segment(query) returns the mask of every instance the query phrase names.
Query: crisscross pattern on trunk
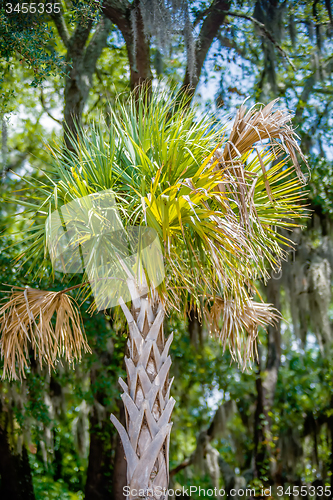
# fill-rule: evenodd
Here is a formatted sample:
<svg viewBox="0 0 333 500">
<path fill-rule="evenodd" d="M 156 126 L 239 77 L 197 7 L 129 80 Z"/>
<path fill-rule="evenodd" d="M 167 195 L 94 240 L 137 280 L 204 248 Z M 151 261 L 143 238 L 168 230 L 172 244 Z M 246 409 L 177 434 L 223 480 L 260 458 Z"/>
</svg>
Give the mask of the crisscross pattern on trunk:
<svg viewBox="0 0 333 500">
<path fill-rule="evenodd" d="M 112 414 L 111 419 L 120 434 L 127 462 L 127 480 L 131 493 L 134 489 L 138 494 L 129 494 L 129 500 L 139 497 L 161 500 L 167 498 L 160 492 L 168 488 L 169 476 L 169 442 L 172 423 L 170 421 L 175 400 L 170 395 L 170 389 L 172 382 L 169 378 L 169 372 L 171 361 L 168 351 L 173 338 L 172 333 L 165 342 L 163 329 L 164 307 L 156 295 L 155 298 L 145 297 L 138 297 L 132 301 L 131 312 L 124 302 L 120 303 L 129 325 L 129 338 L 128 342 L 129 356 L 125 358 L 127 373 L 127 385 L 122 379 L 118 379 L 123 391 L 122 397 L 125 408 L 126 420 L 126 430 Z"/>
</svg>

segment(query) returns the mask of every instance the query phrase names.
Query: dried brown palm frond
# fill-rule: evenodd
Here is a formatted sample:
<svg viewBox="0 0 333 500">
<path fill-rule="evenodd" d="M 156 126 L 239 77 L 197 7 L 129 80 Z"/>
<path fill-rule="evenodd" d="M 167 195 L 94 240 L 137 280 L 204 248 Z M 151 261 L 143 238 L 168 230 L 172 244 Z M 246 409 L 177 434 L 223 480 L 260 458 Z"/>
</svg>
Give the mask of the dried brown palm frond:
<svg viewBox="0 0 333 500">
<path fill-rule="evenodd" d="M 297 154 L 301 157 L 307 165 L 307 161 L 300 148 L 297 141 L 298 137 L 292 126 L 292 115 L 289 111 L 280 109 L 273 110 L 274 105 L 279 99 L 275 99 L 266 106 L 254 106 L 248 109 L 244 102 L 237 113 L 230 136 L 223 149 L 216 149 L 210 163 L 215 165 L 215 169 L 223 170 L 227 182 L 219 184 L 219 190 L 231 197 L 235 201 L 239 211 L 239 221 L 247 230 L 251 230 L 251 219 L 258 219 L 256 209 L 253 202 L 253 197 L 259 173 L 247 168 L 246 161 L 254 154 L 261 172 L 268 198 L 270 203 L 276 202 L 272 188 L 270 174 L 266 169 L 270 170 L 270 166 L 273 160 L 278 158 L 284 154 L 291 160 L 298 177 L 300 185 L 306 180 L 299 164 Z M 280 196 L 276 197 L 281 200 Z"/>
<path fill-rule="evenodd" d="M 204 309 L 204 315 L 211 333 L 220 339 L 224 348 L 228 345 L 232 358 L 237 361 L 244 369 L 256 354 L 256 341 L 259 326 L 265 327 L 273 324 L 279 318 L 279 312 L 270 304 L 249 300 L 241 304 L 237 301 L 230 299 L 226 300 L 218 297 L 214 299 L 213 304 L 207 303 Z M 222 323 L 222 328 L 219 324 Z"/>
<path fill-rule="evenodd" d="M 256 143 L 264 141 L 268 139 L 272 148 L 277 153 L 285 152 L 291 159 L 298 176 L 305 183 L 305 178 L 298 161 L 297 155 L 298 153 L 307 166 L 307 159 L 302 152 L 297 141 L 298 137 L 292 126 L 292 116 L 289 111 L 280 109 L 273 110 L 274 105 L 279 99 L 275 99 L 265 106 L 258 107 L 256 106 L 247 109 L 245 103 L 239 108 L 230 136 L 225 146 L 221 160 L 225 162 L 232 162 L 236 159 L 251 151 Z"/>
<path fill-rule="evenodd" d="M 85 337 L 81 317 L 74 299 L 62 291 L 58 292 L 35 289 L 31 288 L 13 287 L 9 298 L 0 309 L 1 355 L 4 360 L 3 378 L 19 379 L 25 376 L 24 370 L 28 366 L 29 350 L 33 350 L 35 358 L 39 360 L 40 366 L 44 362 L 51 368 L 54 364 L 58 356 L 63 356 L 69 363 L 76 359 L 81 359 L 81 351 L 90 351 Z"/>
</svg>

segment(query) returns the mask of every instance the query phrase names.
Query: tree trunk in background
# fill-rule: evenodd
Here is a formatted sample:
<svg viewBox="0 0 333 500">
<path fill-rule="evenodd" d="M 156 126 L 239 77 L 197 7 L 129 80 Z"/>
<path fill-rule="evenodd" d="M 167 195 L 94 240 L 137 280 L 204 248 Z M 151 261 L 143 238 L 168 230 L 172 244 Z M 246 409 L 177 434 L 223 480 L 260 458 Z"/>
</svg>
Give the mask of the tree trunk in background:
<svg viewBox="0 0 333 500">
<path fill-rule="evenodd" d="M 226 463 L 219 454 L 218 450 L 211 445 L 211 442 L 222 437 L 225 433 L 228 421 L 233 417 L 237 409 L 236 404 L 232 399 L 221 404 L 217 409 L 210 423 L 209 427 L 203 430 L 198 434 L 196 448 L 192 455 L 170 471 L 170 476 L 171 480 L 176 474 L 190 465 L 194 465 L 194 470 L 203 476 L 206 472 L 210 478 L 213 487 L 219 490 L 221 474 L 224 480 L 224 486 L 228 499 L 230 490 L 236 488 L 236 490 L 243 488 L 246 481 L 244 477 L 237 476 L 233 468 Z M 239 499 L 238 495 L 234 497 L 237 500 Z M 222 498 L 218 494 L 216 498 Z"/>
<path fill-rule="evenodd" d="M 187 66 L 181 90 L 181 92 L 187 92 L 189 96 L 193 96 L 198 85 L 201 73 L 206 57 L 211 46 L 226 18 L 226 13 L 230 8 L 231 4 L 231 0 L 214 0 L 207 11 L 208 13 L 204 20 L 196 43 L 195 56 L 195 74 L 191 75 Z"/>
<path fill-rule="evenodd" d="M 127 384 L 120 378 L 120 384 L 124 392 L 122 396 L 125 408 L 126 428 L 111 414 L 111 419 L 119 432 L 124 449 L 127 463 L 127 484 L 131 492 L 128 496 L 129 500 L 142 496 L 149 497 L 153 499 L 161 499 L 161 494 L 156 488 L 167 489 L 169 481 L 169 445 L 171 426 L 170 420 L 175 400 L 169 396 L 172 381 L 169 380 L 169 371 L 171 364 L 171 357 L 167 354 L 173 337 L 172 333 L 165 342 L 163 327 L 163 322 L 165 314 L 163 306 L 157 295 L 141 297 L 133 281 L 129 286 L 132 297 L 131 312 L 122 301 L 121 305 L 129 326 L 129 357 L 125 358 L 127 373 Z M 139 490 L 143 490 L 144 494 L 139 494 Z"/>
<path fill-rule="evenodd" d="M 6 431 L 8 414 L 2 414 L 0 425 L 0 500 L 35 500 L 30 466 L 27 452 L 24 445 L 21 456 L 12 453 L 8 440 L 7 429 Z M 0 412 L 2 410 L 0 402 Z"/>
<path fill-rule="evenodd" d="M 93 408 L 90 417 L 90 439 L 89 460 L 87 472 L 87 477 L 85 489 L 85 500 L 107 500 L 110 496 L 112 486 L 110 481 L 111 477 L 110 473 L 111 471 L 111 451 L 110 446 L 111 440 L 110 433 L 110 429 L 108 429 L 108 422 L 99 422 L 97 412 L 95 408 Z"/>
<path fill-rule="evenodd" d="M 67 134 L 75 133 L 76 129 L 75 122 L 80 128 L 84 106 L 86 102 L 93 83 L 93 76 L 95 72 L 97 63 L 103 49 L 106 45 L 108 34 L 111 28 L 111 22 L 103 16 L 100 21 L 87 47 L 86 44 L 90 34 L 92 26 L 92 21 L 90 20 L 83 25 L 78 25 L 73 35 L 67 42 L 67 54 L 66 59 L 71 65 L 68 76 L 66 79 L 64 93 L 65 102 L 64 113 L 64 126 L 66 146 L 71 149 L 71 144 L 68 139 Z"/>
<path fill-rule="evenodd" d="M 268 458 L 268 452 L 266 435 L 267 433 L 267 424 L 266 424 L 268 417 L 265 405 L 265 399 L 260 366 L 260 359 L 259 361 L 256 382 L 257 400 L 254 418 L 254 455 L 253 460 L 254 478 L 260 479 L 268 474 L 266 469 L 267 465 L 266 461 Z"/>
<path fill-rule="evenodd" d="M 8 133 L 7 120 L 5 116 L 2 116 L 1 121 L 1 152 L 2 174 L 2 179 L 4 179 L 7 171 L 8 148 Z"/>
<path fill-rule="evenodd" d="M 261 23 L 265 25 L 266 29 L 271 33 L 275 41 L 279 43 L 281 42 L 282 29 L 283 23 L 282 18 L 287 3 L 284 1 L 280 2 L 279 0 L 256 0 L 253 16 L 256 19 Z M 275 96 L 278 94 L 276 67 L 277 63 L 276 56 L 276 49 L 272 41 L 261 35 L 261 39 L 263 55 L 263 69 L 260 80 L 258 84 L 258 91 L 262 94 L 264 99 L 268 99 L 270 94 Z"/>
<path fill-rule="evenodd" d="M 267 438 L 271 441 L 273 437 L 271 431 L 271 419 L 268 414 L 272 410 L 276 388 L 281 360 L 281 320 L 279 317 L 274 325 L 269 325 L 267 329 L 267 355 L 265 375 L 263 383 L 265 402 L 265 408 L 267 415 Z M 281 303 L 281 280 L 271 278 L 267 284 L 266 288 L 267 302 L 273 304 L 279 312 L 282 308 Z M 270 476 L 275 483 L 279 482 L 278 473 L 278 465 L 276 461 L 276 457 L 270 452 Z"/>
<path fill-rule="evenodd" d="M 17 470 L 15 461 L 14 457 L 11 453 L 9 445 L 6 431 L 2 428 L 0 428 L 0 496 L 1 500 L 21 500 L 21 495 L 19 489 L 19 484 Z"/>
<path fill-rule="evenodd" d="M 106 17 L 119 28 L 125 40 L 130 70 L 130 84 L 132 90 L 139 86 L 144 87 L 148 84 L 149 88 L 152 78 L 150 60 L 150 45 L 145 35 L 139 0 L 134 0 L 133 4 L 128 4 L 109 0 L 104 2 L 103 7 L 103 11 Z M 134 33 L 131 17 L 135 15 L 135 36 Z"/>
<path fill-rule="evenodd" d="M 112 489 L 112 500 L 124 500 L 124 488 L 127 484 L 127 466 L 125 458 L 124 451 L 119 434 L 117 435 L 116 444 L 115 457 L 113 474 Z M 124 426 L 126 425 L 125 418 L 125 412 L 122 404 L 120 410 L 120 415 L 119 419 L 121 424 Z"/>
<path fill-rule="evenodd" d="M 265 371 L 261 373 L 260 361 L 259 359 L 258 374 L 256 381 L 257 397 L 257 404 L 255 413 L 254 432 L 254 473 L 255 477 L 260 478 L 269 472 L 274 481 L 277 472 L 276 463 L 269 446 L 271 439 L 271 422 L 268 414 L 272 409 L 280 364 L 281 354 L 281 321 L 279 318 L 274 325 L 269 325 L 267 329 L 267 354 Z M 280 289 L 281 281 L 271 278 L 266 285 L 267 302 L 273 304 L 280 312 L 281 308 Z M 271 470 L 267 471 L 268 464 Z"/>
<path fill-rule="evenodd" d="M 131 37 L 128 37 L 126 43 L 127 50 L 130 67 L 130 80 L 131 88 L 134 89 L 138 86 L 150 87 L 152 76 L 150 65 L 150 47 L 149 42 L 145 37 L 143 21 L 138 0 L 134 0 L 134 8 L 136 9 L 135 24 L 136 40 L 134 40 L 132 25 L 131 28 Z"/>
<path fill-rule="evenodd" d="M 330 465 L 331 478 L 330 482 L 331 486 L 331 491 L 333 491 L 333 414 L 331 414 L 329 418 L 328 424 L 330 432 L 331 441 L 330 444 L 331 448 Z M 330 407 L 331 405 L 331 410 L 333 410 L 333 395 L 331 398 L 331 402 Z"/>
<path fill-rule="evenodd" d="M 269 325 L 267 329 L 267 355 L 265 375 L 263 383 L 265 394 L 265 405 L 269 412 L 272 407 L 274 398 L 281 358 L 281 321 L 279 318 L 274 325 Z M 281 311 L 281 303 L 280 292 L 281 280 L 278 280 L 271 278 L 266 285 L 267 302 L 273 304 L 278 311 Z"/>
<path fill-rule="evenodd" d="M 34 488 L 33 487 L 32 474 L 30 466 L 28 454 L 24 445 L 23 447 L 21 456 L 18 457 L 19 463 L 19 472 L 20 488 L 21 492 L 22 500 L 35 500 Z M 13 500 L 12 496 L 10 500 Z"/>
<path fill-rule="evenodd" d="M 69 64 L 68 69 L 68 74 L 66 78 L 64 92 L 64 129 L 66 146 L 71 149 L 71 144 L 66 134 L 76 132 L 75 122 L 80 126 L 83 110 L 93 83 L 93 76 L 96 70 L 96 65 L 104 47 L 106 47 L 108 35 L 112 25 L 110 21 L 102 15 L 97 25 L 95 27 L 92 19 L 88 19 L 84 21 L 79 20 L 77 25 L 72 35 L 69 33 L 62 8 L 58 13 L 52 12 L 51 17 L 66 50 L 66 60 Z M 87 43 L 94 26 L 94 31 L 88 44 Z"/>
<path fill-rule="evenodd" d="M 87 477 L 85 489 L 85 500 L 124 500 L 123 488 L 126 486 L 126 462 L 124 457 L 123 448 L 117 435 L 116 446 L 113 445 L 114 441 L 113 437 L 114 429 L 109 419 L 100 423 L 95 409 L 93 409 L 90 419 L 90 439 L 89 460 L 87 472 Z M 125 424 L 124 417 L 119 419 Z M 113 461 L 112 456 L 115 450 L 115 456 Z"/>
<path fill-rule="evenodd" d="M 90 439 L 89 458 L 86 483 L 85 488 L 85 500 L 120 500 L 124 498 L 122 489 L 126 484 L 126 464 L 123 454 L 119 449 L 118 436 L 108 416 L 110 411 L 105 404 L 110 399 L 105 388 L 106 379 L 109 384 L 111 376 L 116 384 L 117 368 L 123 364 L 123 358 L 125 349 L 125 345 L 119 346 L 119 350 L 116 354 L 114 345 L 107 350 L 97 343 L 92 351 L 96 357 L 96 362 L 91 366 L 90 373 L 91 389 L 93 394 L 95 403 L 90 414 Z M 101 410 L 105 409 L 102 414 L 97 409 L 98 404 Z M 124 423 L 124 417 L 120 416 L 120 420 Z M 121 480 L 121 476 L 125 476 L 125 480 Z M 122 407 L 119 414 L 123 413 Z"/>
<path fill-rule="evenodd" d="M 132 90 L 138 86 L 150 87 L 152 79 L 150 57 L 150 44 L 145 35 L 143 22 L 140 10 L 140 0 L 134 0 L 133 3 L 110 0 L 103 1 L 103 11 L 106 17 L 119 28 L 124 38 L 127 50 L 130 69 L 130 81 Z M 231 0 L 213 0 L 209 8 L 203 9 L 202 14 L 203 22 L 197 39 L 195 53 L 195 69 L 194 74 L 190 74 L 189 65 L 186 69 L 183 82 L 180 93 L 186 92 L 192 98 L 198 85 L 202 69 L 209 50 L 226 18 L 226 13 L 230 8 L 231 4 Z M 133 12 L 135 15 L 135 30 L 133 30 L 132 21 Z"/>
<path fill-rule="evenodd" d="M 189 313 L 188 328 L 190 338 L 190 342 L 196 349 L 201 348 L 203 348 L 203 326 L 201 322 L 200 322 L 194 309 L 192 308 Z"/>
<path fill-rule="evenodd" d="M 84 50 L 91 29 L 92 23 L 91 21 L 84 26 L 78 26 L 69 43 L 66 60 L 71 66 L 65 82 L 64 95 L 65 104 L 64 109 L 64 128 L 66 145 L 71 149 L 71 145 L 66 136 L 69 133 L 75 133 L 75 121 L 80 127 L 83 108 L 89 93 L 91 82 L 85 77 L 83 68 Z"/>
</svg>

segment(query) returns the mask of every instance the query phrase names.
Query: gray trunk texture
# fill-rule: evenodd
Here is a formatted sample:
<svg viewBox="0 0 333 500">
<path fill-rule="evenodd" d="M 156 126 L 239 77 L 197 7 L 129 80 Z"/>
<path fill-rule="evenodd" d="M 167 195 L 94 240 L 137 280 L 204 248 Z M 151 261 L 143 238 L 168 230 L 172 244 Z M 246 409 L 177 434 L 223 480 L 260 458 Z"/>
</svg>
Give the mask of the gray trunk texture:
<svg viewBox="0 0 333 500">
<path fill-rule="evenodd" d="M 123 301 L 121 305 L 129 326 L 129 338 L 128 342 L 129 356 L 125 358 L 127 373 L 127 385 L 122 379 L 118 380 L 123 390 L 122 398 L 125 408 L 126 428 L 111 414 L 111 420 L 118 430 L 123 446 L 127 464 L 128 500 L 138 497 L 163 500 L 168 497 L 160 492 L 168 489 L 169 477 L 169 449 L 170 433 L 172 424 L 170 420 L 175 400 L 169 395 L 172 382 L 169 378 L 169 372 L 171 364 L 171 358 L 168 353 L 173 337 L 172 333 L 165 341 L 163 327 L 163 322 L 165 314 L 164 308 L 157 295 L 140 297 L 133 283 L 130 287 L 132 298 L 131 312 Z"/>
</svg>

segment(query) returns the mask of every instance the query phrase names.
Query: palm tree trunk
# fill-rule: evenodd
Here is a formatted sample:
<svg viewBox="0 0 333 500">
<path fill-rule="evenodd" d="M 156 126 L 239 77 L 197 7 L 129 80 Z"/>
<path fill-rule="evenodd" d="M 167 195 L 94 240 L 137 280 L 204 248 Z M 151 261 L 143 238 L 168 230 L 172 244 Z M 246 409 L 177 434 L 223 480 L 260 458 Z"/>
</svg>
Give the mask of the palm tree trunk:
<svg viewBox="0 0 333 500">
<path fill-rule="evenodd" d="M 169 475 L 169 447 L 170 433 L 172 424 L 170 420 L 175 401 L 170 395 L 170 389 L 172 382 L 169 378 L 169 372 L 171 361 L 168 351 L 173 338 L 172 333 L 165 342 L 163 327 L 163 322 L 165 314 L 164 307 L 158 296 L 154 292 L 149 296 L 139 296 L 138 289 L 132 282 L 129 286 L 132 298 L 131 312 L 122 301 L 121 306 L 129 325 L 129 338 L 128 342 L 129 356 L 125 358 L 127 373 L 127 385 L 121 378 L 119 382 L 124 392 L 122 396 L 125 409 L 126 421 L 126 430 L 112 414 L 111 419 L 120 434 L 127 462 L 127 490 L 128 500 L 140 497 L 155 499 L 168 499 L 161 492 L 168 489 Z"/>
</svg>

